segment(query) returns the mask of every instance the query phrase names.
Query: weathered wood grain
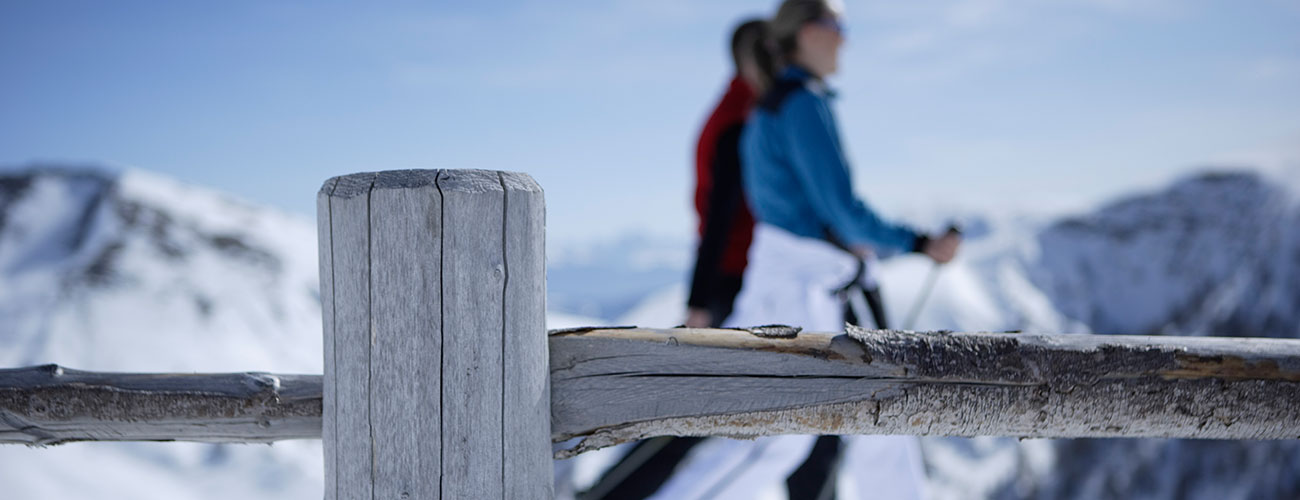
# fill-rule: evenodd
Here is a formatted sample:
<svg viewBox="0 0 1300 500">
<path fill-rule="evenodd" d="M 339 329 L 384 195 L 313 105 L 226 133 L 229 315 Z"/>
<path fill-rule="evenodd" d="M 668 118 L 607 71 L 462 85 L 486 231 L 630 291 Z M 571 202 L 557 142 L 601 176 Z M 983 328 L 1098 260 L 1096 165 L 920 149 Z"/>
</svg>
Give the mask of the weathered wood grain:
<svg viewBox="0 0 1300 500">
<path fill-rule="evenodd" d="M 320 199 L 322 254 L 323 301 L 328 380 L 332 381 L 325 405 L 332 422 L 321 432 L 332 455 L 326 465 L 328 494 L 336 498 L 537 498 L 550 497 L 548 360 L 545 328 L 544 211 L 541 188 L 526 175 L 476 170 L 412 170 L 349 175 L 327 182 Z"/>
<path fill-rule="evenodd" d="M 542 188 L 526 174 L 501 172 L 501 178 L 505 193 L 505 276 L 503 366 L 504 409 L 503 420 L 504 498 L 551 498 L 553 488 L 550 439 L 550 403 L 547 336 L 545 328 L 545 212 Z"/>
<path fill-rule="evenodd" d="M 370 364 L 370 399 L 374 469 L 374 498 L 439 499 L 438 473 L 441 468 L 441 369 L 438 363 L 441 351 L 441 197 L 436 185 L 437 170 L 381 171 L 370 194 L 372 345 Z"/>
<path fill-rule="evenodd" d="M 333 192 L 330 196 L 332 278 L 333 282 L 333 397 L 325 403 L 334 408 L 335 429 L 333 433 L 336 462 L 334 479 L 326 478 L 326 490 L 335 489 L 338 499 L 371 498 L 373 482 L 372 419 L 369 396 L 371 392 L 370 365 L 373 334 L 371 319 L 370 214 L 370 195 L 377 173 L 359 173 L 338 178 Z"/>
<path fill-rule="evenodd" d="M 505 291 L 504 192 L 499 175 L 495 172 L 476 170 L 447 170 L 436 181 L 443 198 L 442 279 L 442 402 L 444 455 L 442 461 L 442 496 L 446 498 L 503 498 L 503 375 L 504 327 L 503 304 Z"/>
<path fill-rule="evenodd" d="M 800 333 L 792 338 L 761 336 L 738 330 L 667 330 L 621 329 L 564 331 L 550 336 L 553 439 L 558 442 L 581 436 L 581 442 L 560 456 L 656 435 L 717 435 L 751 437 L 780 434 L 883 434 L 1048 437 L 1171 437 L 1237 439 L 1287 439 L 1300 437 L 1300 340 L 1072 335 L 921 333 L 851 329 L 848 334 Z"/>
<path fill-rule="evenodd" d="M 338 182 L 338 178 L 331 178 L 324 183 L 317 196 L 318 259 L 323 335 L 323 365 L 324 369 L 323 386 L 323 400 L 329 400 L 328 405 L 322 407 L 322 427 L 332 432 L 336 430 L 335 424 L 334 351 L 334 303 L 331 218 L 330 213 L 330 197 L 334 191 Z M 323 441 L 323 456 L 326 481 L 332 481 L 335 476 L 336 452 L 336 440 L 331 439 Z M 325 490 L 325 500 L 335 500 L 337 492 L 331 483 Z"/>
<path fill-rule="evenodd" d="M 320 375 L 281 375 L 262 373 L 199 374 L 123 374 L 80 371 L 53 365 L 0 370 L 0 444 L 52 445 L 80 441 L 144 441 L 269 442 L 277 440 L 319 438 L 321 426 L 322 382 Z"/>
<path fill-rule="evenodd" d="M 585 439 L 562 456 L 628 440 L 659 435 L 719 435 L 745 437 L 793 433 L 1054 437 L 1165 437 L 1231 439 L 1295 439 L 1300 434 L 1300 339 L 921 333 L 853 330 L 850 335 L 801 333 L 792 338 L 763 337 L 736 330 L 591 329 L 557 332 L 550 336 L 553 440 Z M 250 374 L 120 374 L 81 372 L 50 365 L 0 371 L 0 443 L 39 444 L 101 440 L 165 440 L 257 442 L 320 436 L 322 382 L 320 376 Z"/>
</svg>

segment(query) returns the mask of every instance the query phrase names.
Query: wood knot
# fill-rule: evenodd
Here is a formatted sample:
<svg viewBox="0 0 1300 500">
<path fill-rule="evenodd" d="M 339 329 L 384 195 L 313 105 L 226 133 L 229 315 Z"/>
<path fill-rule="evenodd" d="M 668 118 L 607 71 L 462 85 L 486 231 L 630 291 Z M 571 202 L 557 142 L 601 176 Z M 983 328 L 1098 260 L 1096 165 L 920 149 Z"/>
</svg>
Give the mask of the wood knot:
<svg viewBox="0 0 1300 500">
<path fill-rule="evenodd" d="M 785 325 L 764 325 L 743 329 L 753 335 L 763 338 L 768 338 L 791 339 L 796 338 L 798 333 L 803 329 L 801 327 L 797 327 Z"/>
</svg>

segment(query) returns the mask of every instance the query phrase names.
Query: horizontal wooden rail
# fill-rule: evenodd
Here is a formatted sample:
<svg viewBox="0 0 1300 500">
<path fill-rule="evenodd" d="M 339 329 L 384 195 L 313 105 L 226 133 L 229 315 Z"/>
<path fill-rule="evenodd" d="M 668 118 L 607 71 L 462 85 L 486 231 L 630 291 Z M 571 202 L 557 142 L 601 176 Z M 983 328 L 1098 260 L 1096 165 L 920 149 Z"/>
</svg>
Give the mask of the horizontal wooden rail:
<svg viewBox="0 0 1300 500">
<path fill-rule="evenodd" d="M 562 457 L 631 440 L 660 435 L 752 437 L 783 434 L 883 434 L 1046 437 L 1165 437 L 1231 439 L 1290 439 L 1300 437 L 1300 339 L 896 332 L 853 329 L 846 334 L 811 333 L 775 327 L 749 330 L 685 329 L 576 329 L 550 332 L 552 440 L 570 445 L 556 455 Z M 0 443 L 47 444 L 89 440 L 257 442 L 321 437 L 321 377 L 313 375 L 229 374 L 120 374 L 85 372 L 48 365 L 0 371 Z"/>
<path fill-rule="evenodd" d="M 128 374 L 79 371 L 52 365 L 0 370 L 0 443 L 46 445 L 78 441 L 148 441 L 265 442 L 288 439 L 321 438 L 322 377 L 318 375 L 275 375 L 263 373 L 201 374 Z"/>
<path fill-rule="evenodd" d="M 712 330 L 582 329 L 550 335 L 553 439 L 582 438 L 556 456 L 566 455 L 656 435 L 752 437 L 783 434 L 882 434 L 1066 438 L 1083 437 L 1161 437 L 1235 439 L 1300 438 L 1300 340 L 1286 339 L 896 332 L 850 328 L 847 334 L 795 333 L 795 329 L 776 327 L 751 331 Z"/>
</svg>

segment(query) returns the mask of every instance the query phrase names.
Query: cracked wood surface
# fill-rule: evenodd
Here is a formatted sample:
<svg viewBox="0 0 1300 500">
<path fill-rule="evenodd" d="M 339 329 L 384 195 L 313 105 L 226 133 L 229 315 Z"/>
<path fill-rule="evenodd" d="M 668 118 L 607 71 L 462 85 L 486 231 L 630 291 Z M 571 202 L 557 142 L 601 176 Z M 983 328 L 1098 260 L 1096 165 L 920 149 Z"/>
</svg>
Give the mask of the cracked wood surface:
<svg viewBox="0 0 1300 500">
<path fill-rule="evenodd" d="M 1236 439 L 1293 439 L 1300 435 L 1300 339 L 938 333 L 853 330 L 846 334 L 808 333 L 771 327 L 756 334 L 741 330 L 569 329 L 550 334 L 552 441 L 578 440 L 556 454 L 564 456 L 645 437 L 667 435 L 751 437 L 797 433 L 1052 437 L 1166 437 Z M 0 443 L 43 445 L 92 440 L 149 441 L 265 442 L 321 436 L 322 379 L 319 375 L 223 374 L 122 374 L 85 372 L 50 365 L 0 371 Z"/>
<path fill-rule="evenodd" d="M 322 376 L 316 375 L 278 375 L 262 373 L 200 374 L 125 374 L 82 371 L 52 365 L 0 370 L 0 444 L 52 445 L 80 441 L 153 441 L 256 442 L 321 437 Z"/>
<path fill-rule="evenodd" d="M 404 170 L 346 175 L 326 182 L 318 197 L 325 363 L 324 429 L 326 499 L 379 498 L 547 498 L 551 496 L 548 357 L 545 324 L 544 194 L 527 174 L 478 170 Z"/>
<path fill-rule="evenodd" d="M 1300 438 L 1300 340 L 1280 339 L 966 333 L 918 333 L 850 328 L 846 334 L 773 332 L 730 330 L 572 329 L 551 334 L 552 421 L 554 442 L 573 440 L 555 454 L 564 457 L 611 445 L 658 435 L 754 437 L 783 434 L 879 434 L 1046 437 L 1165 437 L 1235 439 Z"/>
</svg>

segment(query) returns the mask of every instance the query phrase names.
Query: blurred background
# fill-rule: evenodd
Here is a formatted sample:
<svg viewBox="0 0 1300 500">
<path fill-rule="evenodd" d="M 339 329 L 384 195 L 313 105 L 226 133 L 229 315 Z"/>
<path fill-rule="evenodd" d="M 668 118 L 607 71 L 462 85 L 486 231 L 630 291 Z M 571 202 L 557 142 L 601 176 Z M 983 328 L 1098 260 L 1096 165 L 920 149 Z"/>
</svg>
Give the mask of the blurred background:
<svg viewBox="0 0 1300 500">
<path fill-rule="evenodd" d="M 772 14 L 776 1 L 390 2 L 104 2 L 55 0 L 0 2 L 0 368 L 55 362 L 78 368 L 125 371 L 257 371 L 321 373 L 321 354 L 314 215 L 316 190 L 327 177 L 355 172 L 407 168 L 479 168 L 528 172 L 546 189 L 550 326 L 681 323 L 695 240 L 692 200 L 695 139 L 730 77 L 730 30 L 743 18 Z M 934 229 L 960 220 L 970 237 L 959 259 L 942 276 L 917 328 L 1300 337 L 1300 1 L 947 0 L 904 2 L 848 1 L 848 40 L 835 78 L 836 110 L 859 194 L 887 217 Z M 1145 440 L 1022 441 L 989 438 L 924 440 L 934 498 L 1300 498 L 1300 449 L 1294 443 Z M 15 498 L 320 498 L 322 480 L 319 441 L 268 446 L 188 444 L 76 444 L 47 449 L 0 447 L 0 479 Z M 929 264 L 905 255 L 885 263 L 885 307 L 900 318 L 913 303 Z M 618 453 L 614 449 L 571 462 L 579 489 Z"/>
</svg>

